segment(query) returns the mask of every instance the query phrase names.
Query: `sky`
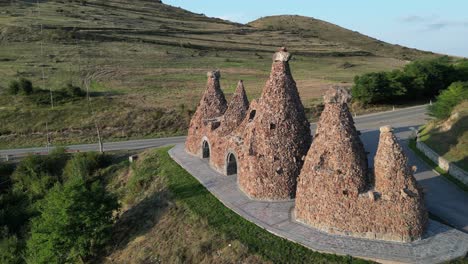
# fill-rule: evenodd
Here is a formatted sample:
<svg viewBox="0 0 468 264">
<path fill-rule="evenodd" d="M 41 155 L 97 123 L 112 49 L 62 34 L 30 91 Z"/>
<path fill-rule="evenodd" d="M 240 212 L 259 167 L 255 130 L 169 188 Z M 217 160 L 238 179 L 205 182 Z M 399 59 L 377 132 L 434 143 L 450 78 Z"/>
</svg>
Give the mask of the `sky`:
<svg viewBox="0 0 468 264">
<path fill-rule="evenodd" d="M 468 57 L 468 0 L 334 0 L 292 0 L 286 1 L 264 0 L 237 0 L 233 1 L 195 0 L 163 0 L 164 3 L 183 8 L 196 13 L 202 13 L 210 17 L 216 17 L 236 22 L 246 23 L 264 16 L 277 15 L 300 15 L 312 17 L 332 23 L 390 43 L 444 54 Z"/>
</svg>

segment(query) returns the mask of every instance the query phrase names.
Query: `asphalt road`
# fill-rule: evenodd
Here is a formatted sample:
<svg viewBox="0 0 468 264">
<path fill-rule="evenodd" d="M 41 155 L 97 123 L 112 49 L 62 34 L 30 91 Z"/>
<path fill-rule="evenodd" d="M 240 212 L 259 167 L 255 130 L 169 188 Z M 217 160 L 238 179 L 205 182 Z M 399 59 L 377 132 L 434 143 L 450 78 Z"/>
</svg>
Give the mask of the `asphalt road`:
<svg viewBox="0 0 468 264">
<path fill-rule="evenodd" d="M 394 127 L 395 133 L 408 156 L 410 165 L 416 165 L 418 169 L 415 177 L 424 188 L 426 204 L 430 212 L 436 215 L 455 227 L 468 233 L 468 195 L 456 186 L 432 170 L 409 150 L 407 146 L 407 139 L 412 133 L 411 128 L 416 128 L 427 122 L 428 118 L 426 111 L 427 106 L 417 106 L 398 110 L 355 117 L 356 128 L 361 131 L 361 137 L 366 149 L 369 153 L 369 165 L 373 168 L 373 158 L 377 149 L 379 134 L 379 127 L 386 125 L 390 125 Z M 136 140 L 118 142 L 104 143 L 104 151 L 125 150 L 133 150 L 158 147 L 180 143 L 185 141 L 185 137 L 173 137 L 167 138 Z M 4 157 L 8 155 L 12 157 L 19 157 L 27 155 L 30 153 L 47 153 L 47 147 L 37 148 L 0 150 L 0 157 Z M 98 144 L 88 144 L 84 145 L 73 145 L 66 147 L 70 151 L 78 151 L 82 152 L 99 150 Z M 316 124 L 311 124 L 312 131 L 315 131 Z"/>
</svg>

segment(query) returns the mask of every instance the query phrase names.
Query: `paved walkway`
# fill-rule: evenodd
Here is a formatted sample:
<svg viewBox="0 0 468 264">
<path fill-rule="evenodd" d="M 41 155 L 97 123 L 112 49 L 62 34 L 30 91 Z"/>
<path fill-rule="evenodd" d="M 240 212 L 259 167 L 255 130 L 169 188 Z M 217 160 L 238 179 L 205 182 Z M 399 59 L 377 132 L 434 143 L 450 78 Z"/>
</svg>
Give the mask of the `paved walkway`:
<svg viewBox="0 0 468 264">
<path fill-rule="evenodd" d="M 226 206 L 246 219 L 276 235 L 301 244 L 315 251 L 330 253 L 341 255 L 347 255 L 389 263 L 401 262 L 406 263 L 438 263 L 466 255 L 468 250 L 468 234 L 459 231 L 431 220 L 424 239 L 410 243 L 404 243 L 379 241 L 328 234 L 296 222 L 291 216 L 294 201 L 282 202 L 267 202 L 251 200 L 238 188 L 236 176 L 225 176 L 212 169 L 206 161 L 190 155 L 185 152 L 183 144 L 178 144 L 168 152 L 173 159 L 197 179 L 216 197 Z"/>
</svg>

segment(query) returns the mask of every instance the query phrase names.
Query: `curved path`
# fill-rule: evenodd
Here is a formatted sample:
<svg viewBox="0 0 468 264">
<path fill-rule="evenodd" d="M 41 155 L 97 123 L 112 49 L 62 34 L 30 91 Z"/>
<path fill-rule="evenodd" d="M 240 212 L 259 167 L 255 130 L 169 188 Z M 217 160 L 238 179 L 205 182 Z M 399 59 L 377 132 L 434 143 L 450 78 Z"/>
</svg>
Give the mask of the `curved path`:
<svg viewBox="0 0 468 264">
<path fill-rule="evenodd" d="M 381 241 L 328 234 L 295 221 L 293 215 L 294 201 L 271 202 L 254 200 L 247 197 L 238 187 L 236 175 L 225 176 L 212 169 L 206 160 L 191 155 L 185 152 L 184 143 L 179 143 L 168 152 L 172 158 L 191 174 L 227 207 L 246 219 L 274 234 L 305 246 L 316 251 L 344 255 L 349 255 L 381 262 L 396 263 L 439 263 L 466 255 L 468 248 L 468 235 L 462 232 L 431 220 L 430 221 L 423 240 L 407 243 Z"/>
<path fill-rule="evenodd" d="M 418 166 L 418 172 L 414 175 L 424 189 L 426 204 L 430 212 L 463 231 L 468 232 L 468 194 L 463 191 L 440 175 L 432 170 L 409 150 L 405 141 L 411 134 L 411 127 L 417 128 L 427 122 L 426 109 L 427 105 L 413 107 L 356 117 L 355 122 L 357 127 L 361 132 L 361 138 L 369 154 L 369 164 L 373 164 L 373 160 L 377 147 L 379 135 L 379 127 L 385 125 L 391 125 L 395 128 L 396 136 L 402 141 L 401 144 L 404 148 L 409 158 L 410 164 Z M 104 143 L 104 150 L 108 151 L 119 150 L 130 150 L 150 148 L 171 145 L 184 142 L 186 137 L 173 137 L 166 138 L 135 140 L 118 142 Z M 19 157 L 27 155 L 29 153 L 47 153 L 47 148 L 37 148 L 0 150 L 0 158 L 4 158 L 7 154 L 11 157 Z M 85 145 L 73 145 L 67 147 L 69 151 L 98 151 L 98 144 L 87 144 Z M 315 124 L 312 124 L 312 131 L 315 131 Z"/>
</svg>

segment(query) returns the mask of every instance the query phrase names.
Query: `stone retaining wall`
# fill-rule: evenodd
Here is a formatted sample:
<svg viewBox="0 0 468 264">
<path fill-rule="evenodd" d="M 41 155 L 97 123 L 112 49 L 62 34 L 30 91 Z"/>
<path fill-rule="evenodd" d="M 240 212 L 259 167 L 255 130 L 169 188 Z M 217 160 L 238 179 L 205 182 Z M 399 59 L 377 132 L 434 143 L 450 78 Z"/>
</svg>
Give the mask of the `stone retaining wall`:
<svg viewBox="0 0 468 264">
<path fill-rule="evenodd" d="M 447 160 L 440 156 L 428 146 L 424 143 L 420 141 L 418 139 L 416 144 L 417 148 L 421 151 L 431 160 L 435 163 L 441 168 L 445 171 L 465 184 L 468 184 L 468 173 L 451 162 L 447 161 Z"/>
</svg>

